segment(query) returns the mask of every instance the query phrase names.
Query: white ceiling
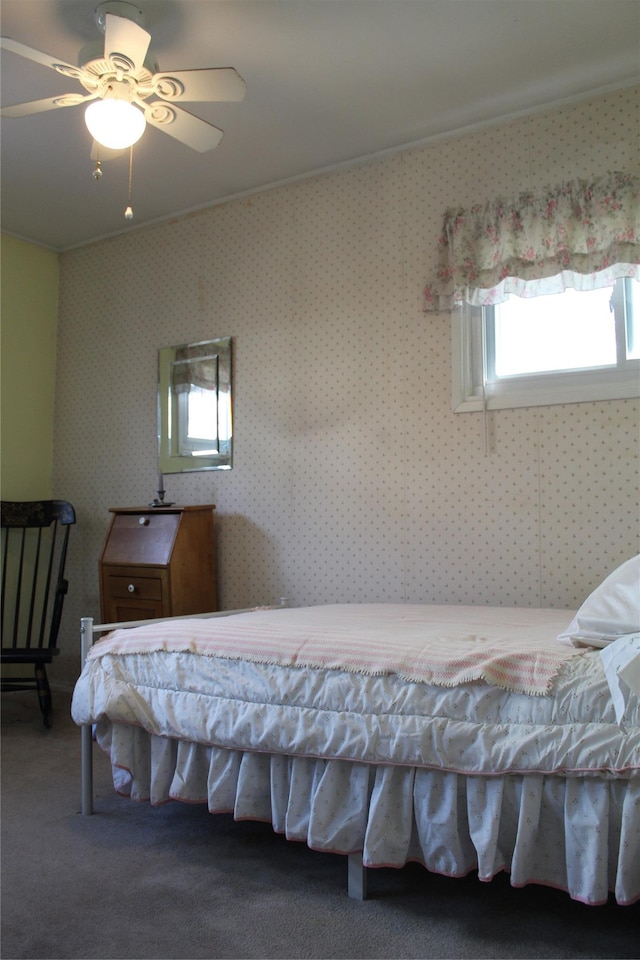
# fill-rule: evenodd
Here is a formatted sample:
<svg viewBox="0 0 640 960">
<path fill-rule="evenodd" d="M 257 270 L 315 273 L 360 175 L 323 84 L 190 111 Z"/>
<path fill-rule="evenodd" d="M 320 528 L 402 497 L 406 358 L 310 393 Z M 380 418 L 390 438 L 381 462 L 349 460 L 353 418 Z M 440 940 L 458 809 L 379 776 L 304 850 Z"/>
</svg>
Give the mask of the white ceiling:
<svg viewBox="0 0 640 960">
<path fill-rule="evenodd" d="M 152 35 L 151 49 L 162 71 L 233 65 L 247 82 L 247 97 L 240 103 L 186 103 L 186 109 L 226 131 L 220 147 L 202 155 L 149 126 L 133 153 L 133 221 L 124 220 L 129 172 L 128 154 L 104 163 L 100 182 L 92 179 L 91 140 L 84 124 L 83 106 L 62 108 L 19 119 L 1 120 L 2 230 L 60 251 L 242 194 L 472 125 L 522 113 L 637 81 L 640 67 L 640 0 L 139 0 L 146 28 Z M 81 47 L 101 37 L 93 17 L 98 0 L 0 0 L 1 34 L 75 64 Z M 37 63 L 4 51 L 0 62 L 3 105 L 83 90 L 80 85 Z"/>
</svg>

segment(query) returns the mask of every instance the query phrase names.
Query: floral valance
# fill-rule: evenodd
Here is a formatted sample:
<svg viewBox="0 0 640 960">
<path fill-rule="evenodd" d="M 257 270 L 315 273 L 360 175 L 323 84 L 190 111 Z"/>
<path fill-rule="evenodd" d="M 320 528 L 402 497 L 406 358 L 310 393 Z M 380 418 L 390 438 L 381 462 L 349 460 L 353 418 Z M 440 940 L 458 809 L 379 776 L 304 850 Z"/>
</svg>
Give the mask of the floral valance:
<svg viewBox="0 0 640 960">
<path fill-rule="evenodd" d="M 511 200 L 499 200 L 465 209 L 448 209 L 439 240 L 439 263 L 436 278 L 425 287 L 423 308 L 427 311 L 445 311 L 464 301 L 477 305 L 498 303 L 512 293 L 525 297 L 560 292 L 568 287 L 585 290 L 608 285 L 620 277 L 633 276 L 640 280 L 640 176 L 618 172 L 589 181 L 577 179 L 540 194 L 526 192 Z"/>
<path fill-rule="evenodd" d="M 188 392 L 193 385 L 208 390 L 218 390 L 218 372 L 219 358 L 217 353 L 212 353 L 211 343 L 205 342 L 200 344 L 193 344 L 176 348 L 174 361 L 172 365 L 172 387 L 177 392 Z"/>
</svg>

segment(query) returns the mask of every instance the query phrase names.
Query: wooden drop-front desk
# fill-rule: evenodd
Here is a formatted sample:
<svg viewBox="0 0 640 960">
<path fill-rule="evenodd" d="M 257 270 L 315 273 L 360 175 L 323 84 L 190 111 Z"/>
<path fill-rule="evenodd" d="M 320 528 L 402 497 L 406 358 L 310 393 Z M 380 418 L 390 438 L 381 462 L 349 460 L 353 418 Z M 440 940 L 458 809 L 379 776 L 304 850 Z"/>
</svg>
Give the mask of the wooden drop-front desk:
<svg viewBox="0 0 640 960">
<path fill-rule="evenodd" d="M 213 505 L 109 508 L 113 515 L 100 560 L 101 619 L 104 623 L 193 614 L 215 611 L 217 607 L 214 547 Z"/>
</svg>

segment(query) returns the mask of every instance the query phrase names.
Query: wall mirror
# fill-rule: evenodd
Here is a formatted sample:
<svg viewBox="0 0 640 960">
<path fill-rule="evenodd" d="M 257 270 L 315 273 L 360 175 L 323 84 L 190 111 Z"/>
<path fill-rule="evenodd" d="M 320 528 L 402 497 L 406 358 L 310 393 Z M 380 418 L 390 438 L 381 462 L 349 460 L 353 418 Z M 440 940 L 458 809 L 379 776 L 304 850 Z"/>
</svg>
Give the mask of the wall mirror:
<svg viewBox="0 0 640 960">
<path fill-rule="evenodd" d="M 232 412 L 231 337 L 159 349 L 158 392 L 158 428 L 159 472 L 163 474 L 218 469 L 230 469 L 232 465 Z"/>
</svg>

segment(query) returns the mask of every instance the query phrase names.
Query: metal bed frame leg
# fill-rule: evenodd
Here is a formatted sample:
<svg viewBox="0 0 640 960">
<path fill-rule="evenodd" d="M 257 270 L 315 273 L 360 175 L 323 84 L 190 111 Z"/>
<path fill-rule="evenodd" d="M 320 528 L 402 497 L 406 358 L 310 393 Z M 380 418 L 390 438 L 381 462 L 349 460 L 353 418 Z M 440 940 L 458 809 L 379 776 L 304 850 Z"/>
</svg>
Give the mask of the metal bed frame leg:
<svg viewBox="0 0 640 960">
<path fill-rule="evenodd" d="M 81 779 L 82 801 L 82 815 L 87 816 L 93 814 L 93 730 L 92 725 L 81 725 Z M 93 618 L 81 618 L 81 655 L 82 665 L 83 667 L 93 640 Z"/>
<path fill-rule="evenodd" d="M 363 864 L 363 858 L 362 853 L 354 853 L 348 855 L 348 896 L 361 901 L 367 899 L 367 871 Z"/>
<path fill-rule="evenodd" d="M 91 725 L 82 725 L 81 730 L 81 748 L 82 754 L 81 758 L 82 778 L 82 815 L 87 816 L 93 814 L 93 780 L 92 757 L 92 741 L 93 733 Z"/>
</svg>

